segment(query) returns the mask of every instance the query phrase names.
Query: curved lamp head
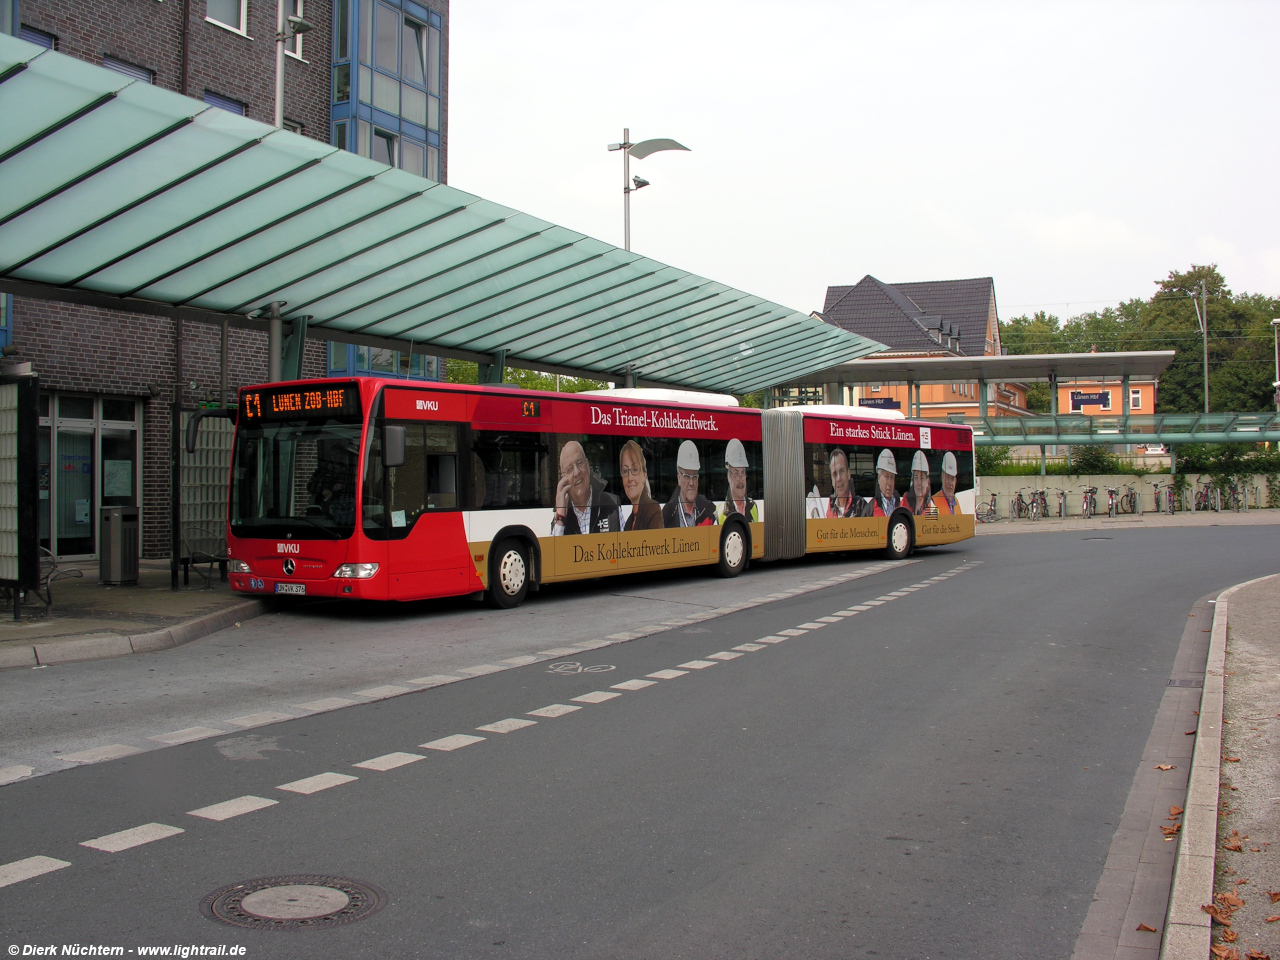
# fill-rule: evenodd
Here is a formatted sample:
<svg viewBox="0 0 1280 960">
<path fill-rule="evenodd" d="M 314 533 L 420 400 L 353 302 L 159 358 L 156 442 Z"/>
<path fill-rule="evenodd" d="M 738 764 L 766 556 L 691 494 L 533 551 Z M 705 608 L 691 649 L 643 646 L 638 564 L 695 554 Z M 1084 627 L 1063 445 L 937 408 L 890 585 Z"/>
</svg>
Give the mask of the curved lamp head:
<svg viewBox="0 0 1280 960">
<path fill-rule="evenodd" d="M 631 158 L 642 159 L 654 153 L 667 150 L 690 151 L 690 149 L 671 139 L 659 138 L 640 142 L 632 146 L 629 151 Z"/>
</svg>

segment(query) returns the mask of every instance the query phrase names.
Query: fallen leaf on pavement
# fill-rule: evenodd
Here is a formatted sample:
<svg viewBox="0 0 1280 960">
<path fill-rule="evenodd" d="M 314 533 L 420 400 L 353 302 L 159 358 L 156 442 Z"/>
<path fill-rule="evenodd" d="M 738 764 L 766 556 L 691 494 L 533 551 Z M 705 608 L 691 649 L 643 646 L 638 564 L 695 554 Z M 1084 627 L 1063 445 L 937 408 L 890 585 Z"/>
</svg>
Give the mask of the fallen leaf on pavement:
<svg viewBox="0 0 1280 960">
<path fill-rule="evenodd" d="M 1274 903 L 1280 902 L 1280 891 L 1267 890 L 1266 892 L 1271 899 L 1271 901 L 1274 905 Z"/>
<path fill-rule="evenodd" d="M 1244 878 L 1234 881 L 1236 886 L 1244 885 L 1249 883 L 1249 879 Z"/>
<path fill-rule="evenodd" d="M 1232 908 L 1237 908 L 1244 905 L 1246 902 L 1233 892 L 1225 892 L 1217 894 L 1216 898 L 1219 902 L 1223 903 Z"/>
<path fill-rule="evenodd" d="M 1185 731 L 1185 735 L 1191 736 L 1196 734 L 1198 732 L 1195 730 L 1188 730 L 1190 731 Z"/>
<path fill-rule="evenodd" d="M 1231 926 L 1230 913 L 1217 906 L 1215 903 L 1201 906 L 1202 911 L 1210 915 L 1212 920 L 1224 926 Z"/>
<path fill-rule="evenodd" d="M 1274 915 L 1266 917 L 1266 922 L 1269 923 L 1280 921 L 1280 915 Z"/>
<path fill-rule="evenodd" d="M 1145 932 L 1158 932 L 1157 928 L 1148 925 L 1144 923 L 1140 923 L 1135 930 Z"/>
<path fill-rule="evenodd" d="M 1225 946 L 1221 944 L 1215 944 L 1210 946 L 1210 951 L 1213 957 L 1217 960 L 1240 960 L 1238 952 L 1234 947 Z"/>
<path fill-rule="evenodd" d="M 1261 848 L 1250 848 L 1251 852 L 1261 852 Z"/>
<path fill-rule="evenodd" d="M 1155 769 L 1163 771 L 1167 771 L 1171 770 L 1176 769 L 1176 765 L 1163 764 L 1155 765 Z"/>
<path fill-rule="evenodd" d="M 1237 763 L 1241 761 L 1241 758 L 1237 757 L 1228 757 L 1224 758 L 1226 762 Z"/>
<path fill-rule="evenodd" d="M 1184 811 L 1184 807 L 1173 806 L 1169 806 L 1169 819 L 1181 815 Z"/>
<path fill-rule="evenodd" d="M 1171 838 L 1179 832 L 1181 824 L 1175 824 L 1172 826 L 1161 826 L 1161 829 L 1167 838 Z"/>
<path fill-rule="evenodd" d="M 1223 941 L 1229 943 L 1234 943 L 1238 938 L 1238 933 L 1233 930 L 1224 931 L 1223 937 Z"/>
<path fill-rule="evenodd" d="M 1257 950 L 1251 950 L 1246 955 L 1246 960 L 1271 960 L 1270 955 Z"/>
<path fill-rule="evenodd" d="M 1236 852 L 1242 852 L 1243 848 L 1241 842 L 1238 840 L 1226 840 L 1222 845 L 1225 850 Z"/>
</svg>

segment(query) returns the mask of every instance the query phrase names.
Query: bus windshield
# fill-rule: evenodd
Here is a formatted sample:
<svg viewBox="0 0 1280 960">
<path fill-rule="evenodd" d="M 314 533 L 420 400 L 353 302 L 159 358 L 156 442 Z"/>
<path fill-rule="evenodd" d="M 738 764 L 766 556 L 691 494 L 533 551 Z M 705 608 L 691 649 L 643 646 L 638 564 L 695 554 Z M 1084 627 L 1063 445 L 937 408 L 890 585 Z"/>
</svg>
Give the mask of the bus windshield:
<svg viewBox="0 0 1280 960">
<path fill-rule="evenodd" d="M 355 526 L 357 466 L 362 423 L 358 414 L 346 414 L 248 422 L 243 417 L 237 432 L 233 466 L 230 517 L 231 531 L 235 536 L 253 538 L 343 539 L 351 537 Z"/>
</svg>

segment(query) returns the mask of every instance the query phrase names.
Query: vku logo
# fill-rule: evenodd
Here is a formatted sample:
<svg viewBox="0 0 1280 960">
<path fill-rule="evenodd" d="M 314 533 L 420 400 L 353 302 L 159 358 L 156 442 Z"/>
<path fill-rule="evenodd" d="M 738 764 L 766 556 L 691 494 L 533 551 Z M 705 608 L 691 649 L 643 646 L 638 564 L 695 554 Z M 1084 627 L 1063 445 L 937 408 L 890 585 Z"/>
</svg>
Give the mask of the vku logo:
<svg viewBox="0 0 1280 960">
<path fill-rule="evenodd" d="M 427 411 L 438 412 L 440 403 L 436 400 L 425 399 L 417 399 L 415 402 L 415 409 L 419 411 Z"/>
<path fill-rule="evenodd" d="M 296 554 L 300 553 L 300 543 L 283 543 L 277 542 L 277 554 Z"/>
</svg>

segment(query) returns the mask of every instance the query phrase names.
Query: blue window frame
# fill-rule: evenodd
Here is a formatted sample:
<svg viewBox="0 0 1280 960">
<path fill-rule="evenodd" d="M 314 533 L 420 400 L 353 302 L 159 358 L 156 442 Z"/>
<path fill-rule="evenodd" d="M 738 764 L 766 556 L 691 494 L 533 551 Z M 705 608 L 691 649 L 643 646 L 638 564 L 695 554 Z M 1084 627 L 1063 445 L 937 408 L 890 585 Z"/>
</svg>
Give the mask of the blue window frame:
<svg viewBox="0 0 1280 960">
<path fill-rule="evenodd" d="M 416 353 L 412 355 L 386 348 L 378 348 L 362 345 L 328 342 L 328 376 L 372 376 L 386 378 L 441 381 L 445 375 L 445 358 Z"/>
<path fill-rule="evenodd" d="M 0 347 L 8 347 L 12 341 L 12 295 L 0 294 Z"/>
</svg>

